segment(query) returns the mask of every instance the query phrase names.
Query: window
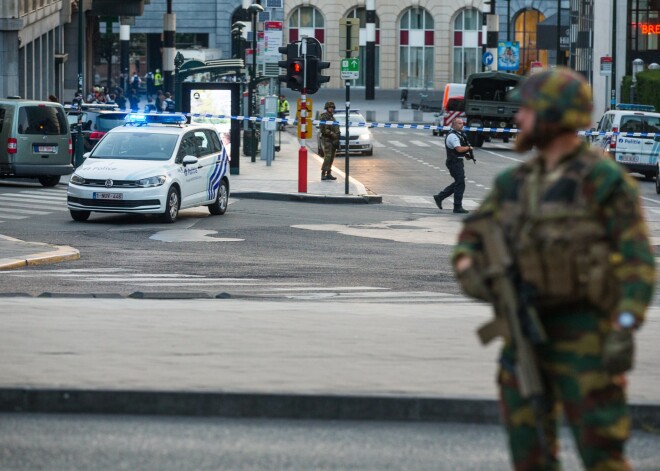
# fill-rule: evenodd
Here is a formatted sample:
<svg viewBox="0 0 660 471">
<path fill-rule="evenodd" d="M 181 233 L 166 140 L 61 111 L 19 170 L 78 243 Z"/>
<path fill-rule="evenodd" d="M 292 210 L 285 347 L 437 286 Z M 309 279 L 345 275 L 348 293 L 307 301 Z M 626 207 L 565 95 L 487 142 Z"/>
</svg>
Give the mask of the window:
<svg viewBox="0 0 660 471">
<path fill-rule="evenodd" d="M 65 135 L 68 131 L 68 122 L 62 110 L 52 106 L 25 106 L 19 108 L 18 123 L 18 134 L 41 135 Z"/>
<path fill-rule="evenodd" d="M 630 10 L 631 26 L 629 29 L 629 47 L 634 51 L 658 51 L 660 32 L 660 2 L 656 2 L 643 0 L 630 0 Z"/>
<path fill-rule="evenodd" d="M 481 30 L 482 20 L 481 12 L 476 9 L 465 9 L 460 11 L 454 20 L 453 63 L 453 82 L 458 83 L 465 83 L 469 75 L 479 71 L 482 40 L 482 34 Z"/>
<path fill-rule="evenodd" d="M 324 42 L 324 19 L 321 13 L 317 8 L 310 6 L 303 6 L 293 10 L 289 18 L 289 43 L 297 41 L 305 35 L 309 37 L 315 37 L 322 45 Z"/>
<path fill-rule="evenodd" d="M 2 131 L 5 115 L 5 110 L 4 108 L 0 108 L 0 132 Z"/>
<path fill-rule="evenodd" d="M 634 133 L 638 132 L 642 132 L 642 120 L 640 117 L 632 116 L 626 116 L 621 119 L 620 132 L 630 132 Z"/>
<path fill-rule="evenodd" d="M 353 9 L 347 16 L 347 18 L 358 18 L 360 21 L 360 44 L 359 49 L 360 71 L 360 78 L 352 81 L 352 86 L 365 86 L 366 82 L 365 71 L 366 73 L 366 43 L 367 39 L 366 28 L 366 8 L 362 7 L 358 7 Z M 380 28 L 379 17 L 376 15 L 375 22 L 375 86 L 380 86 Z"/>
<path fill-rule="evenodd" d="M 520 12 L 516 18 L 514 25 L 515 41 L 518 41 L 520 45 L 520 64 L 521 68 L 519 72 L 526 74 L 529 70 L 532 62 L 539 61 L 543 64 L 547 64 L 547 51 L 538 49 L 537 46 L 537 25 L 545 19 L 544 15 L 538 11 L 529 9 Z"/>
<path fill-rule="evenodd" d="M 409 88 L 433 88 L 434 56 L 434 20 L 425 8 L 409 8 L 400 19 L 399 40 L 400 53 L 399 62 L 399 86 Z"/>
<path fill-rule="evenodd" d="M 651 133 L 660 133 L 660 117 L 654 116 L 645 116 L 644 119 L 644 132 Z"/>
</svg>

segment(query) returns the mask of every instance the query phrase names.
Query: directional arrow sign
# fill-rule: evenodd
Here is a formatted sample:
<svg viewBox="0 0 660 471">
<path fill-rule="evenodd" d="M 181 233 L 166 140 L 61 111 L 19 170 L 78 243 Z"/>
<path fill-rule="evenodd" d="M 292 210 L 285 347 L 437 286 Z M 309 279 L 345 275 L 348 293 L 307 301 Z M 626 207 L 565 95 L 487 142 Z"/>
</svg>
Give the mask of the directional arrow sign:
<svg viewBox="0 0 660 471">
<path fill-rule="evenodd" d="M 359 79 L 359 59 L 355 58 L 351 58 L 349 59 L 342 59 L 340 62 L 340 69 L 341 79 L 344 80 Z"/>
</svg>

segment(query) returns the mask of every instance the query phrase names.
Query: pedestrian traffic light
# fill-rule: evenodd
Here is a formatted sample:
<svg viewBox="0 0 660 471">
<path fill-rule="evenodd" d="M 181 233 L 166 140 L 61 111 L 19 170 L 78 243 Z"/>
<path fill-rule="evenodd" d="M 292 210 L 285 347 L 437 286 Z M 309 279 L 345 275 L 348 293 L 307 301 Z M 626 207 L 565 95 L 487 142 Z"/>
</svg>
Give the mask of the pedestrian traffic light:
<svg viewBox="0 0 660 471">
<path fill-rule="evenodd" d="M 322 84 L 330 81 L 330 77 L 322 75 L 322 71 L 330 67 L 331 63 L 329 62 L 325 62 L 318 58 L 308 56 L 308 73 L 307 94 L 315 94 L 320 88 Z"/>
<path fill-rule="evenodd" d="M 279 52 L 287 56 L 287 60 L 278 61 L 278 67 L 286 69 L 286 74 L 277 76 L 280 82 L 284 82 L 289 89 L 297 91 L 302 91 L 304 87 L 304 78 L 305 66 L 304 59 L 298 56 L 298 48 L 296 44 L 289 44 L 289 45 L 277 48 Z"/>
</svg>

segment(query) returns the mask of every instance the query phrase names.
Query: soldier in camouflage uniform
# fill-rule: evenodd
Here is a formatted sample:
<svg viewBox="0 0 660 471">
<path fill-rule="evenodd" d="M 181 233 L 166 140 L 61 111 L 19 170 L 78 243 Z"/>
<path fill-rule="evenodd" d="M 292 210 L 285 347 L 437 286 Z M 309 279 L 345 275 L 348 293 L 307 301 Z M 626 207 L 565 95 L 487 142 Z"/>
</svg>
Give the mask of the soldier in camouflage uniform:
<svg viewBox="0 0 660 471">
<path fill-rule="evenodd" d="M 573 433 L 581 459 L 587 470 L 630 470 L 624 455 L 624 445 L 630 434 L 630 419 L 627 407 L 625 372 L 633 367 L 633 332 L 642 325 L 647 307 L 652 299 L 655 278 L 654 259 L 635 181 L 613 161 L 580 140 L 575 131 L 590 126 L 591 89 L 582 77 L 565 67 L 532 75 L 513 92 L 522 103 L 516 118 L 520 130 L 516 144 L 517 150 L 524 151 L 537 147 L 538 156 L 497 176 L 493 189 L 476 212 L 466 221 L 453 257 L 453 264 L 464 291 L 470 295 L 491 301 L 497 297 L 488 281 L 488 266 L 479 266 L 487 237 L 470 230 L 470 218 L 487 217 L 502 230 L 513 264 L 513 277 L 527 307 L 533 309 L 540 329 L 545 330 L 546 340 L 533 342 L 540 373 L 545 387 L 542 410 L 536 414 L 529 399 L 523 397 L 517 376 L 515 344 L 505 337 L 498 375 L 501 409 L 508 437 L 514 470 L 559 470 L 557 424 L 562 409 Z"/>
<path fill-rule="evenodd" d="M 339 125 L 335 124 L 321 124 L 319 129 L 322 139 L 324 157 L 324 161 L 322 167 L 322 171 L 321 180 L 336 180 L 337 178 L 332 175 L 331 171 L 336 152 L 339 146 L 339 142 L 340 132 Z M 335 104 L 331 101 L 325 102 L 325 112 L 320 115 L 319 119 L 322 121 L 335 121 L 334 116 Z"/>
</svg>

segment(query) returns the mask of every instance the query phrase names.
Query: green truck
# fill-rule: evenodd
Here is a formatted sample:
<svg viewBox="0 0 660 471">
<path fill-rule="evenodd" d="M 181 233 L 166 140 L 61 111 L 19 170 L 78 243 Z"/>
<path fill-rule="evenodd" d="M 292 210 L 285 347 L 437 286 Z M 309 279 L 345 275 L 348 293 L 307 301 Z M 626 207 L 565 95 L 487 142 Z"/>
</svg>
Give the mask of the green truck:
<svg viewBox="0 0 660 471">
<path fill-rule="evenodd" d="M 503 128 L 515 128 L 514 117 L 520 103 L 508 101 L 506 97 L 508 92 L 519 84 L 525 78 L 515 74 L 495 71 L 489 72 L 476 73 L 469 76 L 466 84 L 465 97 L 465 111 L 468 126 L 480 128 L 486 127 Z M 481 147 L 486 136 L 502 138 L 507 143 L 511 135 L 507 133 L 497 133 L 469 132 L 468 134 L 474 147 Z"/>
</svg>

